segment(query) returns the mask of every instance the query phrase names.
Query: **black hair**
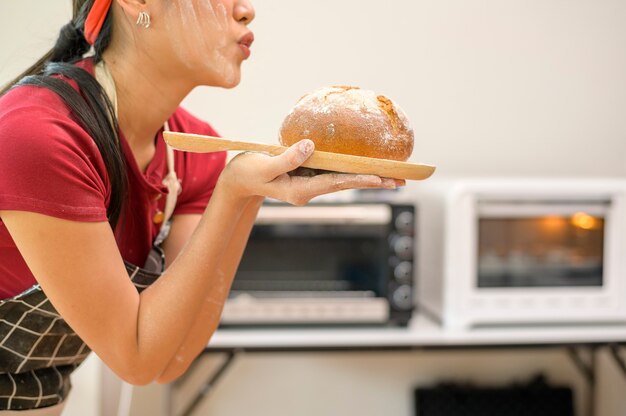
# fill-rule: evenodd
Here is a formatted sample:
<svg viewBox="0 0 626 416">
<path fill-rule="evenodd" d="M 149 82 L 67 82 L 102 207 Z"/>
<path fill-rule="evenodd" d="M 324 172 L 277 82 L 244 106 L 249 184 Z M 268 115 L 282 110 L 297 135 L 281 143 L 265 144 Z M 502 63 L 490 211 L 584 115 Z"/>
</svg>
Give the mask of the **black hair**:
<svg viewBox="0 0 626 416">
<path fill-rule="evenodd" d="M 90 46 L 83 36 L 85 20 L 95 0 L 73 0 L 73 19 L 62 28 L 54 47 L 33 65 L 0 90 L 0 97 L 14 87 L 31 86 L 46 88 L 58 94 L 68 107 L 82 128 L 92 137 L 100 152 L 107 170 L 111 186 L 111 196 L 107 214 L 110 225 L 114 230 L 122 213 L 128 190 L 126 164 L 120 143 L 117 119 L 112 105 L 106 93 L 93 76 L 86 71 L 73 64 L 82 59 L 84 54 L 90 50 Z M 112 28 L 112 14 L 110 9 L 94 45 L 94 63 L 99 62 L 104 51 L 110 43 Z M 80 91 L 77 91 L 60 77 L 71 79 L 77 83 Z"/>
</svg>

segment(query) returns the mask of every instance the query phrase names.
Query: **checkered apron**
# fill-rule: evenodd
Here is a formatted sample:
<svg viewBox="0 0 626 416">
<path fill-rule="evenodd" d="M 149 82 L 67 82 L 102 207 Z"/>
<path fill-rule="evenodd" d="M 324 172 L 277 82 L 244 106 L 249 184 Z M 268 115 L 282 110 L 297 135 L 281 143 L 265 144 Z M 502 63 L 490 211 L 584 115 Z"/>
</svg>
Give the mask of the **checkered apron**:
<svg viewBox="0 0 626 416">
<path fill-rule="evenodd" d="M 12 298 L 0 301 L 0 410 L 22 410 L 52 406 L 64 401 L 71 387 L 70 380 L 70 373 L 79 366 L 90 353 L 90 349 L 68 325 L 55 309 L 39 285 L 36 285 Z M 126 267 L 132 282 L 140 293 L 151 284 L 161 275 L 126 263 Z"/>
</svg>

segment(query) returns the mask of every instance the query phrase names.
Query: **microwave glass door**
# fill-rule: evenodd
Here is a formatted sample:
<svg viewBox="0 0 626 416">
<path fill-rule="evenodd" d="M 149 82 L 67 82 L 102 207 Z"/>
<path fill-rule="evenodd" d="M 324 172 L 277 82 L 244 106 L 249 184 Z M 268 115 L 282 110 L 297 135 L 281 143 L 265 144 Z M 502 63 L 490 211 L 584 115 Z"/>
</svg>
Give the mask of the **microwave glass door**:
<svg viewBox="0 0 626 416">
<path fill-rule="evenodd" d="M 253 229 L 233 284 L 233 291 L 255 292 L 255 296 L 334 296 L 374 297 L 387 295 L 381 276 L 387 273 L 389 253 L 388 241 L 390 210 L 388 206 L 359 209 L 347 207 L 266 207 Z"/>
<path fill-rule="evenodd" d="M 479 205 L 479 217 L 477 226 L 478 248 L 478 288 L 578 287 L 602 287 L 603 281 L 604 244 L 607 203 L 568 204 L 562 203 L 489 203 Z"/>
</svg>

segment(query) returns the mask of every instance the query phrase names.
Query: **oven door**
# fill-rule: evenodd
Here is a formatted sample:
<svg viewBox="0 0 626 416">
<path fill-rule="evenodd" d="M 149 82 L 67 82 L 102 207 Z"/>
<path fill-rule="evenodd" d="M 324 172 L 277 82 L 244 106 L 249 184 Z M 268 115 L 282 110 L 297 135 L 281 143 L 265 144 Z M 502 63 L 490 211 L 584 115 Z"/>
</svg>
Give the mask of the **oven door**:
<svg viewBox="0 0 626 416">
<path fill-rule="evenodd" d="M 555 202 L 517 202 L 513 203 L 501 202 L 482 202 L 478 204 L 477 245 L 477 288 L 543 288 L 603 287 L 605 251 L 605 224 L 610 205 L 606 202 L 586 202 L 569 203 L 565 201 Z"/>
<path fill-rule="evenodd" d="M 282 205 L 264 205 L 260 211 L 234 281 L 230 297 L 224 309 L 222 324 L 356 324 L 385 323 L 389 318 L 389 303 L 387 299 L 389 264 L 389 244 L 388 239 L 392 214 L 391 206 L 384 204 L 312 205 L 301 207 Z"/>
</svg>

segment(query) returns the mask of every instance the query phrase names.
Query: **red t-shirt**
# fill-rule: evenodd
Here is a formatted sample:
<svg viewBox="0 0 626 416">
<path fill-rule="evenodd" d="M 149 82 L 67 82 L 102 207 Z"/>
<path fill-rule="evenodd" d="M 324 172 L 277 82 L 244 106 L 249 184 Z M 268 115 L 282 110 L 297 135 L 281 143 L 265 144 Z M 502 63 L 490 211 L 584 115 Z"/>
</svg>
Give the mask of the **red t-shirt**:
<svg viewBox="0 0 626 416">
<path fill-rule="evenodd" d="M 68 220 L 94 222 L 107 221 L 106 213 L 110 198 L 110 183 L 104 162 L 94 141 L 78 123 L 60 97 L 48 89 L 28 86 L 15 88 L 0 98 L 0 210 L 16 210 L 36 212 Z M 129 197 L 126 203 L 126 210 L 114 232 L 122 258 L 135 264 L 143 265 L 161 225 L 153 222 L 154 214 L 164 209 L 167 191 L 162 181 L 167 172 L 166 149 L 161 130 L 156 136 L 156 154 L 144 173 L 140 171 L 124 135 L 120 130 L 120 138 L 126 160 L 129 183 Z M 175 151 L 175 169 L 182 186 L 173 215 L 202 213 L 207 205 L 225 163 L 226 153 L 190 153 Z M 0 218 L 0 300 L 14 296 L 34 285 L 36 281 L 14 243 L 4 224 Z M 170 131 L 217 135 L 210 125 L 194 117 L 179 107 L 169 119 Z M 93 74 L 93 63 L 90 58 L 76 64 Z M 78 86 L 72 81 L 68 81 L 76 90 Z"/>
</svg>

